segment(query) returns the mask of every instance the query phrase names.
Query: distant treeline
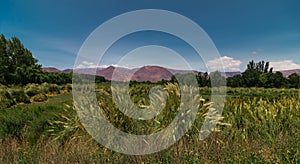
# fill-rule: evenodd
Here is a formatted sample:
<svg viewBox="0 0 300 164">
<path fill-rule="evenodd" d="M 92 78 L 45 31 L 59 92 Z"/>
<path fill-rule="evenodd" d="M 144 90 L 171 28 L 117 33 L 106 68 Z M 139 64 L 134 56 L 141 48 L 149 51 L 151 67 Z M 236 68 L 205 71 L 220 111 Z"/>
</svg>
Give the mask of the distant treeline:
<svg viewBox="0 0 300 164">
<path fill-rule="evenodd" d="M 232 77 L 225 78 L 220 71 L 211 72 L 210 74 L 206 73 L 200 73 L 196 76 L 199 87 L 211 87 L 211 79 L 215 80 L 214 81 L 214 86 L 224 86 L 226 85 L 230 87 L 253 87 L 276 88 L 300 88 L 300 77 L 298 74 L 294 73 L 285 78 L 281 72 L 277 72 L 273 73 L 273 68 L 269 68 L 269 62 L 259 61 L 261 62 L 255 63 L 254 61 L 250 61 L 248 65 L 246 70 L 239 75 L 236 75 Z M 188 74 L 184 75 L 179 75 L 184 77 L 185 81 L 188 81 L 192 79 L 193 74 Z M 171 81 L 176 81 L 175 75 L 173 76 Z"/>
<path fill-rule="evenodd" d="M 161 84 L 165 84 L 169 82 L 174 82 L 178 83 L 178 78 L 185 84 L 190 84 L 194 82 L 195 76 L 197 81 L 199 87 L 212 87 L 212 78 L 214 82 L 214 86 L 224 86 L 226 85 L 230 87 L 252 87 L 275 88 L 300 88 L 300 77 L 298 74 L 294 73 L 285 78 L 281 72 L 273 72 L 273 68 L 269 68 L 269 62 L 259 61 L 261 62 L 255 63 L 254 61 L 250 61 L 248 65 L 246 70 L 240 74 L 232 77 L 225 78 L 221 72 L 217 71 L 209 73 L 205 72 L 206 73 L 198 73 L 196 76 L 192 73 L 182 74 L 177 74 L 172 76 L 171 80 L 163 80 L 156 83 Z M 131 84 L 140 83 L 152 83 L 148 81 L 144 82 L 131 81 Z"/>
<path fill-rule="evenodd" d="M 15 84 L 16 85 L 25 85 L 29 83 L 35 83 L 39 84 L 43 83 L 62 84 L 72 83 L 72 73 L 48 73 L 42 71 L 42 66 L 36 63 L 38 60 L 33 57 L 31 52 L 27 49 L 26 49 L 18 38 L 14 37 L 10 39 L 6 39 L 4 35 L 0 35 L 0 84 L 5 85 Z M 240 75 L 236 75 L 225 79 L 220 72 L 216 71 L 209 74 L 207 73 L 199 73 L 196 77 L 199 86 L 202 87 L 206 86 L 211 87 L 211 79 L 214 79 L 214 86 L 222 86 L 226 85 L 230 87 L 254 87 L 277 88 L 285 87 L 286 88 L 299 88 L 300 84 L 300 76 L 295 73 L 285 78 L 281 72 L 277 72 L 273 73 L 273 69 L 269 67 L 269 62 L 261 61 L 257 63 L 252 61 L 247 65 L 247 69 Z M 193 81 L 194 77 L 194 74 L 185 74 L 173 76 L 170 81 L 164 80 L 158 82 L 158 83 L 177 82 L 176 78 L 184 78 L 184 81 L 188 83 Z M 104 77 L 97 76 L 94 80 L 98 83 L 106 81 Z M 130 83 L 137 83 L 135 80 Z"/>
<path fill-rule="evenodd" d="M 273 68 L 269 68 L 269 62 L 259 61 L 261 62 L 256 63 L 252 60 L 247 66 L 247 68 L 245 72 L 244 72 L 240 75 L 236 75 L 227 79 L 227 85 L 231 87 L 254 87 L 275 88 L 299 88 L 300 86 L 300 77 L 298 74 L 294 73 L 290 75 L 286 78 L 282 73 L 283 72 L 277 72 L 273 73 Z"/>
</svg>

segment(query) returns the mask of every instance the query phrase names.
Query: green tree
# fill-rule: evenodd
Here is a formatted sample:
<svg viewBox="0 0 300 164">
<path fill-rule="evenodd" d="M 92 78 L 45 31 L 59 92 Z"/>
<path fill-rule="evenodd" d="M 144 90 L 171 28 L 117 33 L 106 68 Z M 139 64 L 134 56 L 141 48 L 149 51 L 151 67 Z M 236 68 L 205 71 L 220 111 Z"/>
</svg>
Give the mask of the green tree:
<svg viewBox="0 0 300 164">
<path fill-rule="evenodd" d="M 235 75 L 235 76 L 227 78 L 227 86 L 234 87 L 242 87 L 244 83 L 243 78 L 241 75 Z"/>
<path fill-rule="evenodd" d="M 273 74 L 272 73 L 269 79 L 270 83 L 269 87 L 276 88 L 280 88 L 286 86 L 286 80 L 281 72 L 277 72 Z"/>
<path fill-rule="evenodd" d="M 207 72 L 203 73 L 199 72 L 197 76 L 196 76 L 198 83 L 199 87 L 209 86 L 210 85 L 210 81 L 209 76 Z"/>
<path fill-rule="evenodd" d="M 261 62 L 256 63 L 252 60 L 253 61 L 250 61 L 245 72 L 242 73 L 244 84 L 245 87 L 272 87 L 273 85 L 274 84 L 270 85 L 270 78 L 274 75 L 272 74 L 273 68 L 269 68 L 269 62 L 259 61 Z"/>
<path fill-rule="evenodd" d="M 0 35 L 0 83 L 3 84 L 7 84 L 11 79 L 10 74 L 9 61 L 8 48 L 8 44 L 6 39 L 4 35 Z"/>
<path fill-rule="evenodd" d="M 210 76 L 211 84 L 211 86 L 217 87 L 218 86 L 226 86 L 226 78 L 223 76 L 222 76 L 221 72 L 217 71 L 213 72 L 211 72 L 209 76 Z"/>
<path fill-rule="evenodd" d="M 95 83 L 99 83 L 104 82 L 107 80 L 102 76 L 95 76 Z"/>
<path fill-rule="evenodd" d="M 273 70 L 273 68 L 269 68 L 269 62 L 261 61 L 260 61 L 257 63 L 255 63 L 252 59 L 252 62 L 251 60 L 247 66 L 247 69 L 255 69 L 259 71 L 261 73 L 265 73 L 274 71 Z"/>
<path fill-rule="evenodd" d="M 25 84 L 29 82 L 37 82 L 39 81 L 39 77 L 37 77 L 39 72 L 37 71 L 41 71 L 41 66 L 37 65 L 37 60 L 34 58 L 29 50 L 25 48 L 19 39 L 15 37 L 13 37 L 9 40 L 6 39 L 4 35 L 0 35 L 0 83 L 3 84 Z"/>
<path fill-rule="evenodd" d="M 259 86 L 264 87 L 268 87 L 266 88 L 270 87 L 270 78 L 272 75 L 272 73 L 268 72 L 260 74 L 259 78 L 259 82 L 260 82 Z"/>
<path fill-rule="evenodd" d="M 296 73 L 294 73 L 288 76 L 289 87 L 294 88 L 299 88 L 300 86 L 300 76 Z"/>
<path fill-rule="evenodd" d="M 244 84 L 243 86 L 248 87 L 255 87 L 259 86 L 259 77 L 261 73 L 256 69 L 247 69 L 246 71 L 242 73 L 243 80 Z"/>
</svg>

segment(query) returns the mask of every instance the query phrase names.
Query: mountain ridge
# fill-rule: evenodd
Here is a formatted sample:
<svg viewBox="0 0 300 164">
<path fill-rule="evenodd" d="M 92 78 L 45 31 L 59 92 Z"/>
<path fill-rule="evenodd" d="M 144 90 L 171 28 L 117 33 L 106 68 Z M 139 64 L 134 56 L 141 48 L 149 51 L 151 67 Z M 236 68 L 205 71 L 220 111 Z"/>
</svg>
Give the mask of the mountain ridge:
<svg viewBox="0 0 300 164">
<path fill-rule="evenodd" d="M 146 81 L 155 82 L 163 80 L 170 80 L 174 74 L 180 74 L 191 73 L 196 74 L 203 73 L 205 72 L 200 72 L 193 70 L 184 70 L 167 68 L 160 66 L 145 66 L 137 68 L 127 68 L 121 67 L 109 66 L 107 67 L 84 68 L 76 69 L 77 74 L 78 73 L 85 74 L 90 74 L 98 76 L 102 76 L 106 79 L 108 80 L 123 81 L 135 80 L 136 81 Z M 54 67 L 46 67 L 41 69 L 45 72 L 54 73 L 58 73 L 62 72 L 65 73 L 69 73 L 73 72 L 73 69 L 68 69 L 60 70 Z M 290 75 L 294 73 L 296 73 L 300 75 L 300 69 L 294 69 L 292 70 L 288 70 L 278 71 L 283 73 L 284 77 L 288 77 Z M 226 77 L 226 78 L 241 74 L 243 72 L 238 71 L 232 72 L 226 72 L 221 74 Z"/>
</svg>

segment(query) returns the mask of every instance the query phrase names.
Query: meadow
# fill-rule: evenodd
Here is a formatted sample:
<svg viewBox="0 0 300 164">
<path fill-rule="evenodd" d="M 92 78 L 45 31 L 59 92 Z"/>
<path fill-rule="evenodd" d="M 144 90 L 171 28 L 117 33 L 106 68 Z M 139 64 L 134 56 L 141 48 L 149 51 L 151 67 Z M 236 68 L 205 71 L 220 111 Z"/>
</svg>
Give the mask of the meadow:
<svg viewBox="0 0 300 164">
<path fill-rule="evenodd" d="M 194 101 L 201 101 L 195 121 L 191 129 L 177 142 L 166 150 L 143 156 L 127 155 L 111 151 L 95 141 L 85 130 L 73 106 L 71 90 L 70 85 L 59 86 L 46 84 L 39 85 L 30 84 L 24 88 L 14 86 L 10 87 L 0 86 L 0 163 L 300 163 L 300 89 L 233 88 L 227 88 L 227 94 L 222 115 L 215 119 L 216 128 L 212 129 L 210 136 L 203 140 L 199 140 L 200 129 L 208 110 L 214 108 L 214 104 L 210 100 L 211 90 L 207 87 L 198 88 L 201 96 Z M 138 121 L 130 118 L 121 113 L 113 102 L 110 83 L 106 82 L 96 85 L 97 98 L 109 121 L 119 129 L 132 134 L 150 134 L 164 129 L 173 119 L 178 111 L 180 93 L 178 85 L 169 83 L 160 84 L 168 94 L 168 98 L 165 109 L 154 119 L 143 121 Z M 137 106 L 149 105 L 148 93 L 155 84 L 136 83 L 130 86 L 130 97 Z"/>
</svg>

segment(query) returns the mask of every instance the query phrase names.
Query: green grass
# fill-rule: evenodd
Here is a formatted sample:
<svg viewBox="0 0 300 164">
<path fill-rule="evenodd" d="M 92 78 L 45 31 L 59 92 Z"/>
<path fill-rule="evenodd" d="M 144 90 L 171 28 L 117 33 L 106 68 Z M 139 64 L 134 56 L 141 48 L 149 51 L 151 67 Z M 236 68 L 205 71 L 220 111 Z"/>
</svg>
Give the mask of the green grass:
<svg viewBox="0 0 300 164">
<path fill-rule="evenodd" d="M 207 138 L 203 140 L 198 139 L 199 133 L 207 107 L 203 107 L 209 102 L 211 91 L 207 88 L 200 88 L 200 92 L 206 100 L 199 109 L 197 118 L 189 132 L 179 141 L 166 150 L 145 156 L 131 156 L 114 152 L 102 146 L 86 133 L 75 111 L 72 107 L 72 93 L 67 93 L 49 97 L 46 102 L 35 102 L 28 104 L 18 104 L 8 108 L 0 109 L 0 163 L 94 163 L 113 163 L 117 161 L 123 161 L 123 163 L 300 163 L 300 92 L 296 89 L 273 89 L 251 88 L 229 88 L 223 112 L 224 119 L 217 123 L 217 129 Z M 111 90 L 108 83 L 97 87 L 97 98 L 102 105 L 110 122 L 120 129 L 129 133 L 142 134 L 149 134 L 162 129 L 169 124 L 177 112 L 178 98 L 175 93 L 176 87 L 165 86 L 170 91 L 167 106 L 155 120 L 139 121 L 128 118 L 118 110 L 111 97 Z M 148 105 L 149 99 L 147 95 L 152 84 L 138 84 L 130 88 L 131 98 L 136 105 Z"/>
<path fill-rule="evenodd" d="M 50 106 L 53 107 L 58 108 L 62 108 L 66 105 L 63 104 L 66 104 L 71 105 L 72 103 L 72 94 L 70 93 L 63 93 L 63 94 L 55 96 L 48 96 L 48 100 L 45 102 L 33 102 L 29 104 L 19 104 L 12 107 L 6 109 L 26 108 L 24 109 L 40 107 L 46 108 Z"/>
<path fill-rule="evenodd" d="M 41 135 L 48 135 L 46 130 L 49 125 L 48 120 L 54 120 L 58 119 L 56 115 L 64 109 L 64 104 L 68 104 L 71 105 L 72 101 L 71 93 L 66 93 L 58 96 L 50 97 L 47 102 L 35 102 L 31 104 L 21 104 L 15 105 L 9 108 L 0 110 L 0 138 L 8 138 L 10 137 L 15 138 L 18 140 L 27 140 L 32 143 L 37 142 Z"/>
</svg>

